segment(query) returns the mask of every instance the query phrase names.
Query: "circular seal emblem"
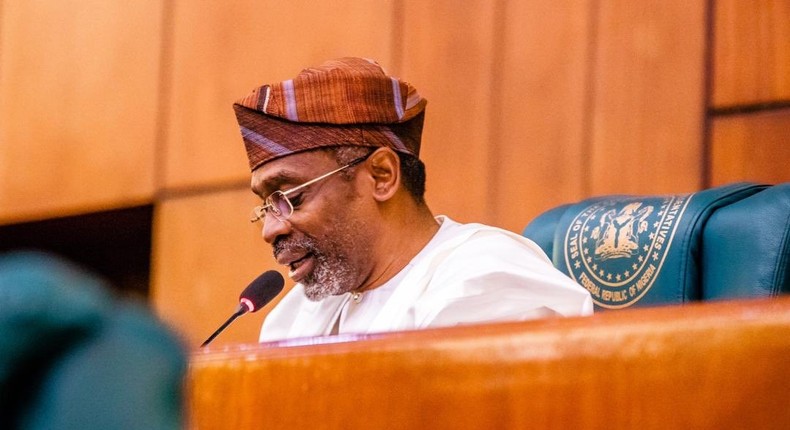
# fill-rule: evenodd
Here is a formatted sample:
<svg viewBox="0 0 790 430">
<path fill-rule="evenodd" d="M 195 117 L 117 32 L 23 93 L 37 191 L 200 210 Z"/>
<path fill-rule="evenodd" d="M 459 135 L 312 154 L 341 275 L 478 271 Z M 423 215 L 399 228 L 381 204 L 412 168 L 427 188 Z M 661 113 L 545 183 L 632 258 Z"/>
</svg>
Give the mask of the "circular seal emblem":
<svg viewBox="0 0 790 430">
<path fill-rule="evenodd" d="M 660 271 L 683 213 L 691 195 L 677 195 L 654 198 L 639 198 L 598 201 L 583 209 L 572 221 L 566 233 L 564 242 L 565 260 L 569 274 L 590 292 L 595 303 L 600 307 L 616 309 L 631 306 L 643 297 L 653 284 Z"/>
</svg>

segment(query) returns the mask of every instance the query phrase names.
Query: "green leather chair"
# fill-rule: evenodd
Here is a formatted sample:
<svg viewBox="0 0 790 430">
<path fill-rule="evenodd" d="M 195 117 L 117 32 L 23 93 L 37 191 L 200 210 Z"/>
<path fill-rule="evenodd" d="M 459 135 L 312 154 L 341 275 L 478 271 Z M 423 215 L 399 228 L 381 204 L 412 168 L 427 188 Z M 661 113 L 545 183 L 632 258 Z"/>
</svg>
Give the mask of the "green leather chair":
<svg viewBox="0 0 790 430">
<path fill-rule="evenodd" d="M 37 253 L 15 253 L 0 256 L 0 385 L 0 429 L 183 429 L 182 388 L 186 367 L 186 356 L 181 343 L 142 306 L 114 299 L 98 279 L 74 266 L 49 255 Z"/>
<path fill-rule="evenodd" d="M 737 183 L 688 194 L 644 196 L 615 195 L 596 197 L 552 209 L 535 218 L 523 231 L 523 235 L 533 240 L 546 251 L 557 268 L 570 276 L 590 291 L 598 310 L 657 305 L 679 304 L 700 300 L 713 300 L 776 296 L 790 291 L 790 182 L 772 186 L 749 183 Z"/>
</svg>

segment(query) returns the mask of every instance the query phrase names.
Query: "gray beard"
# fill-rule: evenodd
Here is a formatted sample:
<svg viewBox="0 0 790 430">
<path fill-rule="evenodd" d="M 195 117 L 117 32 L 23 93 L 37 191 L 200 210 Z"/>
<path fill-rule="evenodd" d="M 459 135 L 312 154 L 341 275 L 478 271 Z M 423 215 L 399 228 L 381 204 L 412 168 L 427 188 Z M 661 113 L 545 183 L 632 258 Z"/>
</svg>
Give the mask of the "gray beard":
<svg viewBox="0 0 790 430">
<path fill-rule="evenodd" d="M 351 290 L 353 286 L 352 282 L 355 277 L 355 272 L 348 263 L 345 258 L 333 258 L 329 257 L 324 254 L 316 255 L 316 266 L 312 273 L 302 280 L 306 297 L 312 301 L 320 301 L 332 295 L 339 295 Z"/>
<path fill-rule="evenodd" d="M 339 240 L 323 243 L 320 251 L 318 242 L 315 238 L 303 236 L 299 238 L 288 238 L 275 245 L 275 250 L 286 248 L 295 248 L 305 250 L 313 255 L 315 259 L 315 267 L 312 272 L 300 281 L 304 288 L 305 296 L 312 301 L 320 301 L 332 295 L 339 295 L 355 289 L 358 272 L 352 265 L 348 257 L 340 249 L 344 247 L 349 248 L 351 241 L 350 236 L 341 234 Z"/>
</svg>

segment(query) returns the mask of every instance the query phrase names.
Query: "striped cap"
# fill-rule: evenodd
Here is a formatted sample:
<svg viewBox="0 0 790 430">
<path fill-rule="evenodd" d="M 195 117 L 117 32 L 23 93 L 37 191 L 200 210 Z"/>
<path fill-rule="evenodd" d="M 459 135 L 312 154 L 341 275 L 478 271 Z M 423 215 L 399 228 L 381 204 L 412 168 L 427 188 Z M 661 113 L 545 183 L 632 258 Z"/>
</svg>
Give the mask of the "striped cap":
<svg viewBox="0 0 790 430">
<path fill-rule="evenodd" d="M 386 146 L 418 157 L 426 102 L 410 84 L 388 76 L 376 62 L 360 58 L 342 58 L 328 61 L 317 67 L 304 69 L 293 79 L 260 87 L 234 103 L 234 109 L 245 145 L 251 170 L 270 160 L 298 152 L 324 147 L 346 145 L 375 147 Z"/>
</svg>

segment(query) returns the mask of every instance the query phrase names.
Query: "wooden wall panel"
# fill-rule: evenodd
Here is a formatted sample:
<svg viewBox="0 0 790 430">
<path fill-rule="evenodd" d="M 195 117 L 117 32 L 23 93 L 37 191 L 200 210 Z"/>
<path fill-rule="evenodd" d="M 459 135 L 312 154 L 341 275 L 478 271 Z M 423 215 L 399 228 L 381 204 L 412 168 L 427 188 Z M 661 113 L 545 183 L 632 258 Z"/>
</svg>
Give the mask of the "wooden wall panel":
<svg viewBox="0 0 790 430">
<path fill-rule="evenodd" d="M 711 20 L 706 15 L 710 1 L 498 1 L 340 0 L 334 2 L 235 0 L 220 2 L 180 0 L 98 1 L 0 0 L 0 223 L 157 201 L 153 299 L 160 312 L 197 344 L 228 316 L 239 292 L 256 274 L 274 265 L 269 248 L 244 220 L 255 198 L 247 189 L 246 162 L 231 103 L 259 84 L 291 77 L 303 67 L 340 55 L 375 57 L 391 73 L 412 82 L 429 101 L 422 157 L 428 165 L 428 201 L 433 210 L 463 221 L 482 221 L 517 231 L 535 214 L 552 206 L 589 195 L 693 191 L 702 186 L 706 168 L 716 184 L 734 180 L 787 181 L 787 112 L 713 118 L 710 131 L 710 166 L 704 166 L 703 139 L 706 49 L 713 49 L 713 107 L 788 101 L 788 0 L 715 0 Z M 248 341 L 256 337 L 261 314 L 237 322 L 218 342 Z M 715 45 L 705 47 L 708 22 L 714 22 Z M 205 194 L 189 194 L 199 187 Z"/>
<path fill-rule="evenodd" d="M 492 159 L 491 174 L 494 184 L 487 190 L 495 199 L 496 224 L 519 233 L 528 222 L 542 211 L 580 198 L 587 182 L 584 133 L 587 117 L 586 104 L 589 85 L 591 18 L 589 1 L 572 1 L 535 0 L 526 2 L 505 2 L 502 44 L 494 47 L 502 51 L 491 87 L 497 93 L 494 101 L 494 132 L 488 150 Z"/>
<path fill-rule="evenodd" d="M 125 2 L 98 0 L 74 1 L 11 1 L 3 1 L 0 25 L 0 222 L 46 217 L 152 201 L 154 189 L 154 152 L 160 68 L 161 0 Z"/>
<path fill-rule="evenodd" d="M 156 208 L 151 297 L 158 314 L 181 334 L 190 346 L 197 347 L 233 313 L 238 303 L 238 295 L 258 275 L 268 269 L 284 269 L 275 263 L 270 246 L 262 239 L 259 227 L 248 222 L 250 209 L 260 201 L 247 188 L 166 200 Z M 241 317 L 216 338 L 212 345 L 257 341 L 260 326 L 266 313 L 278 302 L 279 297 L 259 312 Z M 286 278 L 286 290 L 292 286 L 292 282 Z"/>
<path fill-rule="evenodd" d="M 713 119 L 711 131 L 711 181 L 713 186 L 739 181 L 751 181 L 769 183 L 790 182 L 790 109 L 760 113 L 726 116 Z"/>
<path fill-rule="evenodd" d="M 493 60 L 497 47 L 494 47 L 495 9 L 492 2 L 480 0 L 464 2 L 463 6 L 452 0 L 426 2 L 419 0 L 405 0 L 399 24 L 401 69 L 397 70 L 401 77 L 415 85 L 419 93 L 428 100 L 421 152 L 421 158 L 427 165 L 427 202 L 435 214 L 445 214 L 459 221 L 495 222 L 493 215 L 487 208 L 492 202 L 488 192 L 489 188 L 496 185 L 490 173 L 490 157 L 496 144 L 490 140 L 493 96 L 491 88 L 494 77 Z"/>
<path fill-rule="evenodd" d="M 739 105 L 757 104 L 781 100 L 790 101 L 790 0 L 760 0 L 752 1 L 730 0 L 715 0 L 714 5 L 713 78 L 713 106 L 718 108 Z"/>
<path fill-rule="evenodd" d="M 698 189 L 702 184 L 702 143 L 705 94 L 704 63 L 705 50 L 706 0 L 684 0 L 637 2 L 626 0 L 600 1 L 596 24 L 596 65 L 591 77 L 595 83 L 594 91 L 590 168 L 590 194 L 684 192 Z"/>
<path fill-rule="evenodd" d="M 249 173 L 242 142 L 231 104 L 256 87 L 266 83 L 292 78 L 302 69 L 340 56 L 359 56 L 377 59 L 386 69 L 391 61 L 392 13 L 391 1 L 352 1 L 315 2 L 310 0 L 282 1 L 239 0 L 218 2 L 204 1 L 198 6 L 191 0 L 174 1 L 173 16 L 172 64 L 167 129 L 164 183 L 166 187 L 181 187 L 247 179 Z"/>
</svg>

